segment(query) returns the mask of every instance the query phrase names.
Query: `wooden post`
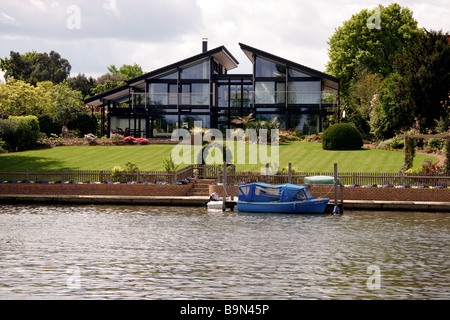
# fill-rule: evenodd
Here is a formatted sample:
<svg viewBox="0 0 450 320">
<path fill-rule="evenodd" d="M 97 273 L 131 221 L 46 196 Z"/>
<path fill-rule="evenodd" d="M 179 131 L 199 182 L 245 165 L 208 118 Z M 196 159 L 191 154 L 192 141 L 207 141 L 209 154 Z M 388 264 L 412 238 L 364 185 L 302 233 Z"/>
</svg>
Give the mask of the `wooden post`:
<svg viewBox="0 0 450 320">
<path fill-rule="evenodd" d="M 292 182 L 292 163 L 289 163 L 288 166 L 288 183 L 291 184 Z"/>
<path fill-rule="evenodd" d="M 334 213 L 338 213 L 336 211 L 338 208 L 338 198 L 337 177 L 337 163 L 335 163 L 334 166 L 334 188 L 335 204 Z"/>
<path fill-rule="evenodd" d="M 230 195 L 231 201 L 234 201 L 234 187 L 235 171 L 235 165 L 233 164 L 231 165 L 232 171 L 232 175 L 230 185 Z"/>
<path fill-rule="evenodd" d="M 268 175 L 269 173 L 269 163 L 266 163 L 266 167 L 265 182 L 268 183 L 269 181 Z"/>
<path fill-rule="evenodd" d="M 223 178 L 223 201 L 222 210 L 225 211 L 226 211 L 226 194 L 227 176 L 227 171 L 226 162 L 224 162 L 223 167 L 224 167 Z"/>
</svg>

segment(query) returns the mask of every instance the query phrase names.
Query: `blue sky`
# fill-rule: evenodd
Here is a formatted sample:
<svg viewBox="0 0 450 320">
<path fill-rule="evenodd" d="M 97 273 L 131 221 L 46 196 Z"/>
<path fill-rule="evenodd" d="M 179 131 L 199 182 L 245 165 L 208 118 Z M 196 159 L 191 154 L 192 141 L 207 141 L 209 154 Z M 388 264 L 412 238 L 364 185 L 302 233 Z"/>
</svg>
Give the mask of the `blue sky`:
<svg viewBox="0 0 450 320">
<path fill-rule="evenodd" d="M 313 1 L 291 0 L 151 0 L 144 1 L 131 0 L 17 0 L 0 2 L 0 57 L 9 57 L 10 51 L 26 52 L 34 50 L 38 52 L 56 51 L 69 61 L 72 67 L 71 76 L 83 73 L 94 78 L 106 73 L 108 65 L 139 64 L 147 72 L 200 53 L 202 38 L 208 38 L 210 49 L 224 44 L 241 64 L 234 72 L 251 73 L 251 65 L 238 46 L 240 42 L 322 71 L 328 61 L 327 42 L 337 27 L 363 9 L 371 9 L 380 4 L 387 6 L 394 1 L 346 0 L 317 0 Z M 419 26 L 434 30 L 450 31 L 450 6 L 448 0 L 423 1 L 419 0 L 398 0 L 399 4 L 412 10 Z"/>
</svg>

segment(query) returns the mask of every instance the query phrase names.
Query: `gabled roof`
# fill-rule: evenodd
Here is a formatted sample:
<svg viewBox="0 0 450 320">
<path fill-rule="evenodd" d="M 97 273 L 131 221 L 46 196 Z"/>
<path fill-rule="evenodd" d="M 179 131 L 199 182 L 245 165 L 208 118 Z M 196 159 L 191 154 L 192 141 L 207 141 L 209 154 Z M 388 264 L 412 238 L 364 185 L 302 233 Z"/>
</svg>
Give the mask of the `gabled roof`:
<svg viewBox="0 0 450 320">
<path fill-rule="evenodd" d="M 239 43 L 241 48 L 252 63 L 254 63 L 254 54 L 258 56 L 264 57 L 268 59 L 279 63 L 296 69 L 306 74 L 313 76 L 322 78 L 324 82 L 324 85 L 332 89 L 339 90 L 339 79 L 335 77 L 311 68 L 305 66 L 300 64 L 280 57 L 275 55 L 241 43 Z"/>
<path fill-rule="evenodd" d="M 228 70 L 236 68 L 239 63 L 234 57 L 226 48 L 224 45 L 191 57 L 158 69 L 127 81 L 126 84 L 86 99 L 85 103 L 92 106 L 99 106 L 103 104 L 103 100 L 114 100 L 128 94 L 130 88 L 139 88 L 144 89 L 145 87 L 146 80 L 169 72 L 173 70 L 174 71 L 178 68 L 188 65 L 206 58 L 212 56 L 223 66 Z"/>
</svg>

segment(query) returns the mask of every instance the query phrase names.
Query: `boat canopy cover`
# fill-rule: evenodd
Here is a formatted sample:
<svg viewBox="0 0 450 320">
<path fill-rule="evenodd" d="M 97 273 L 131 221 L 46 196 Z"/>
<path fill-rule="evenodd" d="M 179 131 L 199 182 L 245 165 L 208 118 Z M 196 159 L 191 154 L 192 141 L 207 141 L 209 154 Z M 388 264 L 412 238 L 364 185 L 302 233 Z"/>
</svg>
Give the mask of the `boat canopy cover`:
<svg viewBox="0 0 450 320">
<path fill-rule="evenodd" d="M 266 202 L 275 201 L 286 202 L 313 199 L 312 194 L 308 186 L 301 186 L 290 184 L 277 185 L 273 185 L 262 183 L 253 183 L 239 186 L 239 193 L 238 200 L 246 202 Z"/>
</svg>

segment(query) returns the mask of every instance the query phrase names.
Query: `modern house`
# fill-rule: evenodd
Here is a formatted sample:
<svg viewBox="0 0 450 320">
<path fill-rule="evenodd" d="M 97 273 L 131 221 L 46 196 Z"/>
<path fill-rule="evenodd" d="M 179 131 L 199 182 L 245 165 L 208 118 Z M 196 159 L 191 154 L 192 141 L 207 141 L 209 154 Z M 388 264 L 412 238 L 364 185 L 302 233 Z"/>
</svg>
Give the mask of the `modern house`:
<svg viewBox="0 0 450 320">
<path fill-rule="evenodd" d="M 239 116 L 243 117 L 252 113 L 256 119 L 272 120 L 276 116 L 280 124 L 280 129 L 296 129 L 305 133 L 313 133 L 322 131 L 323 120 L 328 115 L 336 113 L 339 106 L 339 79 L 329 75 L 241 43 L 240 47 L 253 64 L 253 74 L 232 74 L 228 72 L 238 67 L 238 62 L 224 45 L 208 51 L 207 41 L 203 40 L 202 53 L 129 80 L 124 85 L 84 100 L 88 105 L 101 108 L 102 112 L 102 135 L 116 133 L 146 138 L 161 137 L 170 137 L 172 131 L 178 128 L 192 129 L 195 121 L 200 121 L 204 128 L 228 129 L 234 127 L 232 120 Z"/>
</svg>

